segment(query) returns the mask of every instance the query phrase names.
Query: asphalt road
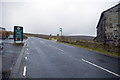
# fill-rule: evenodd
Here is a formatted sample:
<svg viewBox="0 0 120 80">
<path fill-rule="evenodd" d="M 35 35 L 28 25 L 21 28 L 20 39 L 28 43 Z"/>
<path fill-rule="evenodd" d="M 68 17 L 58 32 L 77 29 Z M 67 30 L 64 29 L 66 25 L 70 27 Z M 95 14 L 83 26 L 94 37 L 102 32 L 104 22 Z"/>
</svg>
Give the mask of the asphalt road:
<svg viewBox="0 0 120 80">
<path fill-rule="evenodd" d="M 75 47 L 68 45 L 49 40 L 42 39 L 33 37 L 29 37 L 27 41 L 27 47 L 22 60 L 22 64 L 21 64 L 19 73 L 18 78 L 118 78 L 120 77 L 120 73 L 119 69 L 120 59 L 118 59 L 102 55 L 94 51 L 91 51 L 86 49 Z"/>
</svg>

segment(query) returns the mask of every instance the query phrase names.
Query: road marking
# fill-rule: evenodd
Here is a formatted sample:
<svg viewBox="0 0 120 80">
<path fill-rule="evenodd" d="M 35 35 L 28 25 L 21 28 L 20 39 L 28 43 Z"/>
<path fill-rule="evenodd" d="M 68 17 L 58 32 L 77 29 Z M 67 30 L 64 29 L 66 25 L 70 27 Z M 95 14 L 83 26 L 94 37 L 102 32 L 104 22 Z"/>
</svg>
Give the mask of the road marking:
<svg viewBox="0 0 120 80">
<path fill-rule="evenodd" d="M 44 41 L 40 41 L 40 43 L 46 43 Z"/>
<path fill-rule="evenodd" d="M 65 52 L 63 50 L 51 45 L 48 46 L 54 47 L 54 48 L 63 52 Z"/>
<path fill-rule="evenodd" d="M 27 57 L 24 58 L 27 60 Z"/>
<path fill-rule="evenodd" d="M 94 66 L 103 70 L 114 75 L 118 77 L 120 77 L 120 75 L 113 72 L 104 68 L 93 63 L 83 59 L 81 60 L 83 61 Z"/>
<path fill-rule="evenodd" d="M 28 51 L 27 54 L 29 54 Z"/>
<path fill-rule="evenodd" d="M 27 47 L 29 47 L 29 44 L 27 44 Z"/>
<path fill-rule="evenodd" d="M 24 66 L 23 76 L 25 77 L 26 75 L 26 66 Z"/>
</svg>

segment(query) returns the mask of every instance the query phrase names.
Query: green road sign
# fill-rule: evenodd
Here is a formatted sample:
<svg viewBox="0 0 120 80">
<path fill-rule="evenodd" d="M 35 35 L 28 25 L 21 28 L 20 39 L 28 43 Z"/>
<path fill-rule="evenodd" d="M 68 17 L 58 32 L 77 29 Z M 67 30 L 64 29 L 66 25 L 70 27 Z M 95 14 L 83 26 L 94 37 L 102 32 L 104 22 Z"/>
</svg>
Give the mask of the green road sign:
<svg viewBox="0 0 120 80">
<path fill-rule="evenodd" d="M 14 26 L 14 41 L 23 41 L 23 27 L 19 26 Z"/>
</svg>

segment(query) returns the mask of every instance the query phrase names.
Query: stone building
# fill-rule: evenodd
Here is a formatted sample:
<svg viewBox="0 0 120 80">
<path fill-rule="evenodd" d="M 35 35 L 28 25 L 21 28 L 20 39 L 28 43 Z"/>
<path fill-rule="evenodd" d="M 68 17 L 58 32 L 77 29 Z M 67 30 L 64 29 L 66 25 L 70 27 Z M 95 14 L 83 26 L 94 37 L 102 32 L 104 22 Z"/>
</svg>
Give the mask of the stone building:
<svg viewBox="0 0 120 80">
<path fill-rule="evenodd" d="M 110 43 L 118 45 L 120 44 L 120 3 L 111 8 L 107 10 L 102 13 L 99 21 L 97 27 L 97 38 L 96 36 L 95 41 L 103 43 Z"/>
</svg>

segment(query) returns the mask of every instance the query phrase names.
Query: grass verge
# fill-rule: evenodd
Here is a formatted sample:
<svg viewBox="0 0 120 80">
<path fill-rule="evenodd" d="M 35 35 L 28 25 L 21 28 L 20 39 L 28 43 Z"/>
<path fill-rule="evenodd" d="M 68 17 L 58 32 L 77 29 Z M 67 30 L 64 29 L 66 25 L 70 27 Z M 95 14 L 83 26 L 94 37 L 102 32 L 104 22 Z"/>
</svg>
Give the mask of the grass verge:
<svg viewBox="0 0 120 80">
<path fill-rule="evenodd" d="M 43 39 L 49 40 L 51 39 L 41 37 L 39 36 L 31 35 L 27 35 L 27 37 L 35 37 Z"/>
<path fill-rule="evenodd" d="M 24 46 L 24 43 L 13 43 L 13 45 L 18 46 Z"/>
<path fill-rule="evenodd" d="M 11 71 L 12 70 L 10 70 L 2 72 L 2 74 L 5 74 L 10 75 Z"/>
<path fill-rule="evenodd" d="M 109 52 L 104 50 L 92 48 L 87 47 L 78 45 L 68 43 L 57 41 L 60 43 L 61 43 L 73 46 L 82 48 L 95 51 L 104 53 L 105 54 L 112 55 L 118 57 L 120 57 L 120 54 L 112 52 Z"/>
</svg>

